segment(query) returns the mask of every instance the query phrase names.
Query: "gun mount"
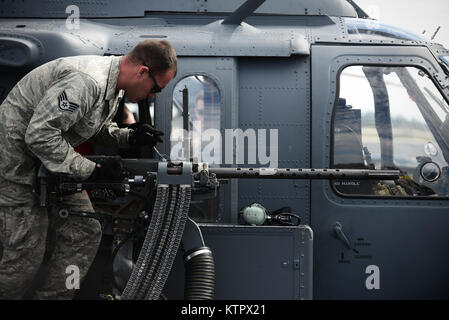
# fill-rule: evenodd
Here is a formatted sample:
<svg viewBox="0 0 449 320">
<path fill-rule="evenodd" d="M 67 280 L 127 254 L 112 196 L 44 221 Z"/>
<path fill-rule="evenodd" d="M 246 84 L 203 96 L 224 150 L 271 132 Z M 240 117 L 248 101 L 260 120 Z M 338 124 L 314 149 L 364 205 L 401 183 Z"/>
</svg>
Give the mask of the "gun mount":
<svg viewBox="0 0 449 320">
<path fill-rule="evenodd" d="M 115 286 L 118 291 L 116 297 L 122 299 L 159 299 L 182 239 L 186 272 L 185 299 L 214 299 L 215 270 L 212 252 L 205 244 L 200 229 L 196 223 L 188 217 L 191 200 L 196 197 L 203 199 L 216 197 L 218 188 L 228 179 L 376 179 L 391 180 L 398 179 L 400 174 L 398 170 L 320 169 L 282 168 L 211 168 L 205 163 L 165 161 L 161 162 L 145 159 L 124 159 L 114 157 L 122 169 L 116 176 L 107 181 L 74 181 L 60 176 L 50 175 L 42 166 L 39 172 L 41 206 L 56 205 L 58 196 L 88 190 L 96 212 L 85 212 L 73 211 L 67 208 L 59 208 L 59 214 L 62 219 L 72 215 L 97 219 L 107 225 L 111 225 L 110 230 L 116 239 L 116 244 L 112 255 L 113 263 L 116 258 L 126 259 L 124 254 L 120 254 L 123 244 L 132 239 L 141 243 L 137 261 L 130 260 L 119 268 L 118 275 L 114 275 Z M 278 220 L 284 222 L 294 215 L 290 214 Z M 103 156 L 89 157 L 94 161 Z M 119 202 L 124 198 L 130 198 L 125 202 Z"/>
</svg>

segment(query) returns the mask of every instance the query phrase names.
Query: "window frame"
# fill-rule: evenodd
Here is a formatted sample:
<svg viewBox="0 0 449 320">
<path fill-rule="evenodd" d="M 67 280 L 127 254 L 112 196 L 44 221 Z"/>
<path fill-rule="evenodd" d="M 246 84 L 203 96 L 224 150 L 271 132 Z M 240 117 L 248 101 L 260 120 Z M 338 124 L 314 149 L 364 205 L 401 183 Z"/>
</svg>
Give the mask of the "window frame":
<svg viewBox="0 0 449 320">
<path fill-rule="evenodd" d="M 206 77 L 212 80 L 216 86 L 219 92 L 220 100 L 220 106 L 219 104 L 220 112 L 220 130 L 222 137 L 224 137 L 225 123 L 225 102 L 224 89 L 221 84 L 217 77 L 212 74 L 205 72 L 197 71 L 199 72 L 189 72 L 182 75 L 173 85 L 171 92 L 171 98 L 173 99 L 176 87 L 182 81 L 187 78 L 197 76 L 201 76 Z M 170 107 L 170 131 L 168 136 L 171 137 L 173 129 L 173 101 Z M 169 151 L 172 147 L 172 142 L 169 137 Z M 222 159 L 222 163 L 213 165 L 220 167 L 223 165 L 223 158 Z M 222 154 L 222 158 L 224 154 L 223 147 L 225 145 L 222 145 L 221 156 Z M 190 107 L 190 101 L 189 104 Z"/>
<path fill-rule="evenodd" d="M 384 67 L 395 68 L 403 67 L 401 68 L 413 67 L 425 72 L 445 101 L 449 106 L 449 99 L 443 91 L 440 85 L 433 75 L 432 76 L 424 66 L 411 63 L 397 64 L 388 64 L 364 62 L 359 62 L 357 63 L 343 64 L 339 66 L 338 70 L 336 73 L 336 79 L 335 81 L 336 85 L 335 96 L 332 110 L 330 130 L 330 152 L 329 154 L 330 168 L 335 169 L 334 162 L 334 157 L 335 149 L 334 151 L 335 139 L 335 127 L 334 127 L 337 108 L 340 97 L 340 85 L 341 75 L 344 70 L 350 67 L 356 66 L 365 67 L 363 66 L 376 67 Z M 343 198 L 379 200 L 425 200 L 436 200 L 440 201 L 449 199 L 449 197 L 439 196 L 387 196 L 363 194 L 347 194 L 343 193 L 336 188 L 333 182 L 339 180 L 329 180 L 329 184 L 334 193 L 335 194 Z M 364 181 L 363 180 L 354 180 L 349 181 Z M 379 182 L 383 180 L 375 180 Z"/>
</svg>

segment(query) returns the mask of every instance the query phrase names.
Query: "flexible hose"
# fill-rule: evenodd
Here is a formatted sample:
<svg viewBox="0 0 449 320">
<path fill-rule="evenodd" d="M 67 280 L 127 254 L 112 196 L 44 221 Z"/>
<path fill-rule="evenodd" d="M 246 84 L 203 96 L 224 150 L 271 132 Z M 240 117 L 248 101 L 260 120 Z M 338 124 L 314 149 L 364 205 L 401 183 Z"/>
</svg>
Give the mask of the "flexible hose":
<svg viewBox="0 0 449 320">
<path fill-rule="evenodd" d="M 214 299 L 215 291 L 215 266 L 213 256 L 211 250 L 207 247 L 201 247 L 185 253 L 185 267 L 186 271 L 184 297 L 187 300 L 210 300 Z"/>
</svg>

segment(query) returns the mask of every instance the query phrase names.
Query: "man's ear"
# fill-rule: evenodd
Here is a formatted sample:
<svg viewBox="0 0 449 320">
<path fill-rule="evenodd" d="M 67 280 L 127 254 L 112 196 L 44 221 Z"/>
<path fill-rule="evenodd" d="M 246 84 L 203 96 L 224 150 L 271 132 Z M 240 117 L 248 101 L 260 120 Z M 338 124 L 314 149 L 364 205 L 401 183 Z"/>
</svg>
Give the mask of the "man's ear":
<svg viewBox="0 0 449 320">
<path fill-rule="evenodd" d="M 143 74 L 149 70 L 148 67 L 144 66 L 140 66 L 139 69 L 139 75 L 142 76 L 143 76 Z"/>
<path fill-rule="evenodd" d="M 145 71 L 143 68 L 145 67 L 141 66 L 138 66 L 136 69 L 136 73 L 135 73 L 138 78 L 142 77 Z"/>
</svg>

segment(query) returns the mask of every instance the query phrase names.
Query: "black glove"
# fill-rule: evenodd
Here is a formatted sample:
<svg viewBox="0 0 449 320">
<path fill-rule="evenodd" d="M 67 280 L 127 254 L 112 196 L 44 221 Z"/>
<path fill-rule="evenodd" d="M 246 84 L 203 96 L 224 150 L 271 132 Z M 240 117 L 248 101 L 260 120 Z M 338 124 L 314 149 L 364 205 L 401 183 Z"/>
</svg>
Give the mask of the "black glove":
<svg viewBox="0 0 449 320">
<path fill-rule="evenodd" d="M 96 166 L 93 172 L 90 177 L 90 179 L 99 180 L 110 180 L 116 178 L 120 178 L 122 171 L 122 165 L 121 161 L 120 161 L 115 158 L 107 158 L 101 159 L 96 160 Z"/>
<path fill-rule="evenodd" d="M 131 130 L 129 136 L 129 144 L 132 146 L 148 146 L 153 147 L 159 142 L 164 142 L 161 138 L 164 134 L 164 133 L 155 129 L 151 126 L 147 124 L 137 123 L 132 124 L 128 127 L 133 130 Z"/>
</svg>

